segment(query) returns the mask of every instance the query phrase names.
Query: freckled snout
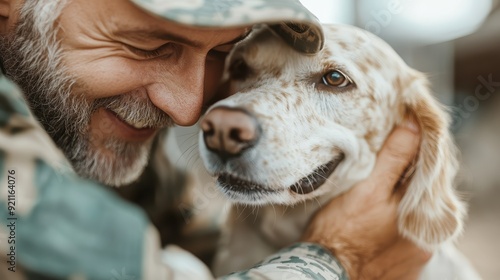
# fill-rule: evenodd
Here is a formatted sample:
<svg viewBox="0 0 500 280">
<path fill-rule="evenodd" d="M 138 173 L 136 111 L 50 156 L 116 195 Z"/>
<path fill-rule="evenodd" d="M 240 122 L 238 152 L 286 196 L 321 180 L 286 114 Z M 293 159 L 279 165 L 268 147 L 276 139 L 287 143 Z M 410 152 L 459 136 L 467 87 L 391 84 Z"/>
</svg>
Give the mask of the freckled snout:
<svg viewBox="0 0 500 280">
<path fill-rule="evenodd" d="M 218 107 L 213 109 L 205 115 L 201 122 L 201 128 L 203 132 L 203 137 L 206 147 L 211 151 L 215 153 L 224 161 L 230 158 L 237 157 L 245 150 L 253 146 L 258 140 L 260 136 L 260 128 L 256 118 L 249 113 L 239 108 L 222 107 Z"/>
</svg>

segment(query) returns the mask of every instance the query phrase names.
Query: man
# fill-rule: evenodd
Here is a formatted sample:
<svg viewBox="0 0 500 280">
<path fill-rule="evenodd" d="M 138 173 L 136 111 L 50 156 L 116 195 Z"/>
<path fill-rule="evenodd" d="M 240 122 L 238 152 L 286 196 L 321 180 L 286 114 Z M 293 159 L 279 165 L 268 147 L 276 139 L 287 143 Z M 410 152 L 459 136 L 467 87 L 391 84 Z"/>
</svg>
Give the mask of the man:
<svg viewBox="0 0 500 280">
<path fill-rule="evenodd" d="M 322 34 L 314 17 L 296 1 L 262 0 L 258 1 L 90 0 L 0 0 L 0 54 L 5 74 L 20 86 L 28 104 L 22 100 L 20 93 L 5 77 L 1 77 L 0 138 L 0 166 L 1 174 L 0 214 L 8 229 L 2 228 L 1 252 L 8 266 L 0 271 L 6 280 L 22 276 L 20 267 L 29 278 L 49 277 L 59 279 L 108 279 L 129 277 L 135 279 L 206 279 L 210 277 L 206 268 L 187 253 L 174 248 L 161 253 L 156 230 L 150 225 L 141 211 L 111 194 L 92 180 L 108 186 L 125 186 L 137 180 L 146 166 L 153 144 L 161 129 L 173 125 L 191 125 L 199 118 L 203 106 L 215 99 L 226 55 L 234 44 L 244 38 L 252 24 L 270 22 L 277 33 L 299 51 L 312 54 L 322 47 Z M 293 277 L 353 279 L 382 277 L 386 279 L 415 278 L 429 256 L 397 234 L 396 219 L 397 207 L 403 188 L 393 192 L 398 179 L 414 155 L 418 145 L 418 131 L 410 123 L 409 128 L 397 130 L 382 153 L 371 178 L 318 213 L 304 236 L 303 241 L 271 257 L 255 268 L 228 277 L 233 278 L 289 278 Z M 340 223 L 330 223 L 347 210 L 351 220 Z M 380 203 L 367 203 L 367 192 L 355 190 L 371 186 L 370 200 Z M 80 178 L 69 171 L 66 159 Z M 297 23 L 287 25 L 278 23 L 291 20 Z M 398 145 L 400 141 L 411 144 L 406 147 Z M 359 243 L 358 235 L 368 238 Z"/>
</svg>

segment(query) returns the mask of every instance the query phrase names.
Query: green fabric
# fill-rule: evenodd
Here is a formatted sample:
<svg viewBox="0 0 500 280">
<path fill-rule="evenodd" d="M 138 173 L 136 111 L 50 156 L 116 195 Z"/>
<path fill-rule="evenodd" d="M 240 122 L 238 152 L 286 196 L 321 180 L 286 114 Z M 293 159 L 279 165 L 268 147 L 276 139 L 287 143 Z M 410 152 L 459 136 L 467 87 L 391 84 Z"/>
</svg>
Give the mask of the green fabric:
<svg viewBox="0 0 500 280">
<path fill-rule="evenodd" d="M 17 256 L 26 268 L 50 275 L 62 277 L 79 272 L 93 279 L 109 279 L 114 271 L 120 271 L 123 267 L 132 275 L 141 275 L 142 244 L 144 231 L 148 223 L 142 212 L 122 201 L 96 184 L 74 178 L 57 174 L 53 169 L 42 162 L 37 162 L 37 179 L 38 202 L 29 215 L 18 217 L 16 242 L 17 246 Z M 5 221 L 8 216 L 6 204 L 2 202 L 0 206 L 0 218 Z M 2 156 L 0 162 L 4 163 Z"/>
<path fill-rule="evenodd" d="M 219 280 L 239 280 L 243 279 L 260 280 L 285 279 L 333 280 L 349 280 L 346 272 L 339 262 L 330 252 L 320 245 L 311 243 L 296 243 L 279 251 L 275 254 L 267 258 L 249 270 L 234 273 L 224 277 L 219 278 Z"/>
<path fill-rule="evenodd" d="M 132 275 L 141 275 L 144 232 L 148 224 L 146 217 L 140 210 L 126 203 L 101 187 L 89 182 L 66 176 L 59 175 L 50 167 L 38 161 L 37 172 L 38 203 L 29 216 L 20 218 L 18 236 L 19 240 L 18 251 L 20 261 L 27 267 L 36 271 L 65 276 L 80 272 L 92 279 L 109 279 L 114 271 L 121 271 L 123 267 Z M 46 258 L 49 251 L 51 258 Z"/>
</svg>

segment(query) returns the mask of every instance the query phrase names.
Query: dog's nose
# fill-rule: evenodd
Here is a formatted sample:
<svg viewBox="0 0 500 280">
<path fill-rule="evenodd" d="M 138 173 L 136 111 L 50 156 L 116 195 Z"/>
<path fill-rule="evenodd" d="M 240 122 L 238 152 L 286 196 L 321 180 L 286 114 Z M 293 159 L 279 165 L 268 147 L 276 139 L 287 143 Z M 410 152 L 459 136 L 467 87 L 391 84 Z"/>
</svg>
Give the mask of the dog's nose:
<svg viewBox="0 0 500 280">
<path fill-rule="evenodd" d="M 254 145 L 260 136 L 260 130 L 256 118 L 249 113 L 239 108 L 222 107 L 218 107 L 213 109 L 205 115 L 201 122 L 201 128 L 203 132 L 204 141 L 208 149 L 214 152 L 223 160 L 241 155 L 242 151 Z"/>
</svg>

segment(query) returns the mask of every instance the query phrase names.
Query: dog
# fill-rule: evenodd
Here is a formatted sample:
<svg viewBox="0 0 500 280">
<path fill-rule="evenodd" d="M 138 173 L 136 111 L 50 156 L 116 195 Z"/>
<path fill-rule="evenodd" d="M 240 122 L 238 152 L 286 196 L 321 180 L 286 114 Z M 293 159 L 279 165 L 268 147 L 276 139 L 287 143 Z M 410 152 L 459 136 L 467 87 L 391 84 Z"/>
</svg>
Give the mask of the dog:
<svg viewBox="0 0 500 280">
<path fill-rule="evenodd" d="M 296 52 L 268 28 L 260 27 L 234 49 L 229 56 L 224 84 L 231 96 L 212 105 L 200 123 L 200 155 L 209 173 L 217 178 L 218 187 L 230 201 L 251 207 L 232 207 L 214 266 L 214 273 L 218 275 L 249 268 L 272 253 L 299 240 L 311 215 L 322 205 L 347 190 L 370 174 L 375 164 L 376 156 L 392 129 L 411 116 L 416 119 L 421 131 L 421 145 L 408 188 L 399 208 L 398 227 L 401 234 L 426 250 L 436 250 L 422 275 L 421 279 L 481 279 L 452 243 L 462 231 L 466 207 L 453 187 L 458 164 L 456 149 L 448 129 L 450 119 L 444 107 L 437 102 L 432 95 L 425 75 L 409 67 L 387 43 L 369 32 L 348 25 L 324 25 L 325 46 L 317 55 L 306 55 Z"/>
</svg>

